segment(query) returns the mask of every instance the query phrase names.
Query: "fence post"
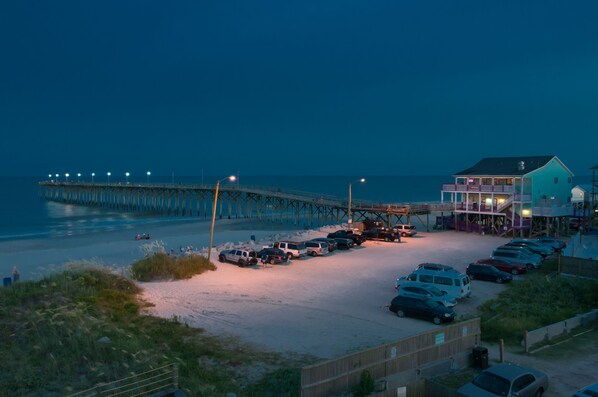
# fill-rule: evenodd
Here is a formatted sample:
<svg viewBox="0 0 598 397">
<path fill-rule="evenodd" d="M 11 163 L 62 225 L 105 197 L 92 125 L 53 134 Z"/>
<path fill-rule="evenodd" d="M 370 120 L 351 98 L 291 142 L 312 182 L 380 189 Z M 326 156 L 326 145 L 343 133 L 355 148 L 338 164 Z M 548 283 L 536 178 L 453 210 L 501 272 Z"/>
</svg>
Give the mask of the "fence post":
<svg viewBox="0 0 598 397">
<path fill-rule="evenodd" d="M 503 363 L 504 361 L 504 339 L 501 338 L 500 341 L 500 362 Z"/>
<path fill-rule="evenodd" d="M 178 389 L 178 383 L 179 379 L 178 366 L 175 362 L 173 365 L 173 385 L 175 389 Z"/>
<path fill-rule="evenodd" d="M 528 330 L 524 331 L 524 345 L 525 353 L 529 353 L 528 338 Z"/>
</svg>

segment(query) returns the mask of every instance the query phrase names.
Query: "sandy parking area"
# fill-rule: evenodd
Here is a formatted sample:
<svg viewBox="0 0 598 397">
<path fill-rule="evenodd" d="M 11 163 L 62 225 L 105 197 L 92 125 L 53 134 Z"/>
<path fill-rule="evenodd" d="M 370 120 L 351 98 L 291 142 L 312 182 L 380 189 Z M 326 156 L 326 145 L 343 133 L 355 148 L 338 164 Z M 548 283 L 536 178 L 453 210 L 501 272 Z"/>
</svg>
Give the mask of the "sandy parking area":
<svg viewBox="0 0 598 397">
<path fill-rule="evenodd" d="M 336 251 L 328 256 L 295 260 L 288 265 L 277 265 L 266 268 L 240 268 L 232 264 L 219 264 L 218 271 L 200 275 L 188 281 L 145 283 L 145 297 L 156 305 L 152 312 L 157 315 L 167 317 L 177 316 L 190 325 L 203 328 L 214 333 L 230 333 L 271 350 L 300 352 L 323 357 L 333 357 L 357 350 L 381 344 L 436 327 L 429 322 L 413 319 L 399 319 L 386 308 L 395 293 L 394 284 L 396 278 L 407 274 L 420 262 L 435 262 L 449 264 L 463 271 L 469 262 L 488 255 L 494 247 L 506 241 L 500 238 L 451 232 L 419 233 L 414 238 L 404 238 L 401 243 L 367 242 L 349 251 Z M 480 289 L 475 281 L 472 287 L 472 297 L 459 304 L 456 309 L 458 313 L 474 312 L 479 303 L 501 290 L 503 286 L 485 282 Z M 302 232 L 301 239 L 325 236 L 327 230 Z"/>
</svg>

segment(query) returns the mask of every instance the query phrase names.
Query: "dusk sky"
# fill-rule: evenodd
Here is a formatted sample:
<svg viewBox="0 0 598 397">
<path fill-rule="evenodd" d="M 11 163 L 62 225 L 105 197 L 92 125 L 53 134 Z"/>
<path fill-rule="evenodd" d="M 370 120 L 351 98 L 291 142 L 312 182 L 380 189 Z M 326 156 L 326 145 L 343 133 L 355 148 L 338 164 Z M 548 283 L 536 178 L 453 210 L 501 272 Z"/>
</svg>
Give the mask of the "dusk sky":
<svg viewBox="0 0 598 397">
<path fill-rule="evenodd" d="M 166 175 L 227 175 L 238 170 L 247 175 L 448 175 L 475 164 L 483 156 L 556 155 L 577 175 L 587 175 L 598 160 L 598 1 L 355 1 L 349 0 L 319 1 L 36 1 L 20 0 L 0 2 L 0 175 L 46 176 L 50 173 L 120 173 Z"/>
</svg>

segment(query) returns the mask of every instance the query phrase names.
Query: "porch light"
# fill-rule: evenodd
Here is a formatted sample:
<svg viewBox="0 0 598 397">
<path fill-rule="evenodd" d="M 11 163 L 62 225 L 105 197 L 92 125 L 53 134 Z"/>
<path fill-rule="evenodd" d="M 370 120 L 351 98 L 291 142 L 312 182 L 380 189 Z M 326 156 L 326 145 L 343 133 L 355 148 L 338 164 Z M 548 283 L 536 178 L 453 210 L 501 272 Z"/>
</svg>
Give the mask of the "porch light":
<svg viewBox="0 0 598 397">
<path fill-rule="evenodd" d="M 485 205 L 491 206 L 492 204 L 492 199 L 490 198 L 486 198 L 485 201 Z"/>
<path fill-rule="evenodd" d="M 522 215 L 525 217 L 529 217 L 531 213 L 532 212 L 528 209 L 523 209 L 522 211 Z"/>
<path fill-rule="evenodd" d="M 505 199 L 503 198 L 499 198 L 498 200 L 498 204 L 501 204 L 505 202 Z"/>
</svg>

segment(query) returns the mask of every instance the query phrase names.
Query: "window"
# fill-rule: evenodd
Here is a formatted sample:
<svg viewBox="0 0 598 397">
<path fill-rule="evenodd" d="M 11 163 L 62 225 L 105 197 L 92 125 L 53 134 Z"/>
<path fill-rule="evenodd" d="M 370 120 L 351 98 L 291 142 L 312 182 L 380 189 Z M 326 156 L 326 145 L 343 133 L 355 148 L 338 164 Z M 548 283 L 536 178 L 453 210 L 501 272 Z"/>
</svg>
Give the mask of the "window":
<svg viewBox="0 0 598 397">
<path fill-rule="evenodd" d="M 461 287 L 461 283 L 460 279 L 454 279 L 454 285 L 459 287 L 460 285 Z"/>
<path fill-rule="evenodd" d="M 406 278 L 410 281 L 417 281 L 417 274 L 413 273 L 414 274 L 411 274 Z"/>
<path fill-rule="evenodd" d="M 420 281 L 423 282 L 428 283 L 432 283 L 433 281 L 433 276 L 429 275 L 420 275 Z"/>
<path fill-rule="evenodd" d="M 512 391 L 516 392 L 520 391 L 534 382 L 535 378 L 530 374 L 525 374 L 517 379 L 513 382 Z"/>
<path fill-rule="evenodd" d="M 436 284 L 447 285 L 451 285 L 453 284 L 451 279 L 446 277 L 436 276 L 435 278 L 435 282 Z"/>
</svg>

